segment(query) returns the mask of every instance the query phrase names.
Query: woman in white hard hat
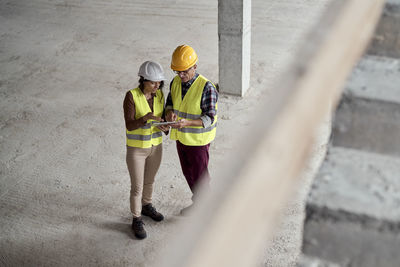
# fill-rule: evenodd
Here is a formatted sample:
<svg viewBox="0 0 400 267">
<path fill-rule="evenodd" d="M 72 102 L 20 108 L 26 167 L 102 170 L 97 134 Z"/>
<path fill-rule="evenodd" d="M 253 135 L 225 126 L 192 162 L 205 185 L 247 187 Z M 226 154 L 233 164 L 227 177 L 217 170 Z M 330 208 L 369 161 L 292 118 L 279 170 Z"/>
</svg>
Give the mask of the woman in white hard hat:
<svg viewBox="0 0 400 267">
<path fill-rule="evenodd" d="M 127 149 L 126 160 L 131 180 L 130 207 L 133 216 L 132 227 L 134 233 L 137 238 L 142 239 L 146 238 L 147 234 L 144 228 L 141 215 L 148 216 L 156 221 L 161 221 L 165 218 L 152 205 L 152 195 L 155 176 L 159 168 L 162 156 L 162 132 L 167 132 L 170 127 L 164 126 L 154 126 L 153 123 L 157 121 L 163 121 L 164 105 L 164 96 L 162 90 L 165 78 L 162 67 L 159 63 L 151 61 L 146 61 L 140 67 L 138 74 L 140 77 L 138 87 L 127 92 L 123 104 L 126 129 L 126 139 Z"/>
</svg>

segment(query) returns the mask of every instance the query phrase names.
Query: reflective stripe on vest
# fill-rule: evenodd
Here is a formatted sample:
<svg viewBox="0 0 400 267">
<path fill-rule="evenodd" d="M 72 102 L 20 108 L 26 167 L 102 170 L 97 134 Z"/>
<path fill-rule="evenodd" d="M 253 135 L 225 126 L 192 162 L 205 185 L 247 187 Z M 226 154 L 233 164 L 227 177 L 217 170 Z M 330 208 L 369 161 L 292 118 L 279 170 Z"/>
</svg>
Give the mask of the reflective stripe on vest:
<svg viewBox="0 0 400 267">
<path fill-rule="evenodd" d="M 171 87 L 171 94 L 173 105 L 173 111 L 177 116 L 179 121 L 181 119 L 191 120 L 200 119 L 202 113 L 201 106 L 201 100 L 204 87 L 208 80 L 200 74 L 193 83 L 182 100 L 181 80 L 179 76 L 176 76 L 173 81 Z M 171 140 L 179 140 L 182 144 L 190 146 L 199 146 L 206 145 L 214 140 L 216 134 L 217 114 L 211 126 L 205 128 L 201 126 L 191 126 L 180 129 L 171 129 Z M 216 109 L 217 111 L 217 104 Z"/>
<path fill-rule="evenodd" d="M 159 145 L 162 141 L 162 133 L 156 126 L 152 126 L 150 122 L 154 120 L 148 120 L 145 125 L 137 129 L 130 131 L 126 130 L 126 140 L 127 146 L 134 147 L 144 148 L 148 148 L 152 146 Z M 139 88 L 136 88 L 131 91 L 135 105 L 135 119 L 139 119 L 151 111 L 150 107 L 147 101 L 145 96 Z M 156 94 L 153 99 L 153 114 L 156 116 L 161 117 L 163 112 L 164 106 L 164 98 L 163 94 L 161 90 L 157 90 Z"/>
</svg>

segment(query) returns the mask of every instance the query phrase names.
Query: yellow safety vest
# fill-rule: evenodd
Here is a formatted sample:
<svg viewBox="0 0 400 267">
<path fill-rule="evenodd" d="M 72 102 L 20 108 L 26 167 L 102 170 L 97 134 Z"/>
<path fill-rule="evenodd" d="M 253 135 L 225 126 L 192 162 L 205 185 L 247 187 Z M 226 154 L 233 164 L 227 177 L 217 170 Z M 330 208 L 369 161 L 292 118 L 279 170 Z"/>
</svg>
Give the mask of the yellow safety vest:
<svg viewBox="0 0 400 267">
<path fill-rule="evenodd" d="M 171 90 L 171 94 L 173 105 L 173 111 L 177 114 L 178 120 L 182 119 L 191 120 L 199 119 L 202 113 L 201 106 L 201 100 L 204 87 L 208 80 L 203 75 L 199 75 L 189 89 L 183 99 L 182 98 L 181 80 L 179 76 L 175 77 L 172 83 Z M 199 146 L 206 145 L 213 141 L 216 135 L 217 116 L 215 116 L 212 125 L 206 128 L 199 126 L 191 126 L 178 129 L 172 128 L 170 136 L 172 140 L 178 140 L 183 144 L 189 146 Z"/>
<path fill-rule="evenodd" d="M 145 125 L 137 129 L 130 131 L 126 128 L 126 138 L 127 146 L 143 148 L 147 148 L 158 145 L 162 143 L 162 133 L 156 126 L 152 126 L 151 122 L 155 120 L 148 120 Z M 132 93 L 133 99 L 135 103 L 135 119 L 139 119 L 151 111 L 150 107 L 143 93 L 139 87 L 129 91 Z M 161 90 L 157 90 L 153 101 L 153 114 L 156 116 L 161 117 L 163 113 L 164 105 L 164 98 L 163 94 Z"/>
</svg>

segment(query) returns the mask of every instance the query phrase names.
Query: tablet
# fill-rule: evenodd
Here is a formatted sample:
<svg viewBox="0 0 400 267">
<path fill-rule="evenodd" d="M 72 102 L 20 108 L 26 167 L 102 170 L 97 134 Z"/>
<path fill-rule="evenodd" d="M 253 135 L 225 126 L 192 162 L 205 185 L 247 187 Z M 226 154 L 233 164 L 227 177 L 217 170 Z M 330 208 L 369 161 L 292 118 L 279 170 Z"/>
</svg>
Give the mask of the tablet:
<svg viewBox="0 0 400 267">
<path fill-rule="evenodd" d="M 176 122 L 152 122 L 153 127 L 154 126 L 158 126 L 167 125 L 178 123 Z"/>
</svg>

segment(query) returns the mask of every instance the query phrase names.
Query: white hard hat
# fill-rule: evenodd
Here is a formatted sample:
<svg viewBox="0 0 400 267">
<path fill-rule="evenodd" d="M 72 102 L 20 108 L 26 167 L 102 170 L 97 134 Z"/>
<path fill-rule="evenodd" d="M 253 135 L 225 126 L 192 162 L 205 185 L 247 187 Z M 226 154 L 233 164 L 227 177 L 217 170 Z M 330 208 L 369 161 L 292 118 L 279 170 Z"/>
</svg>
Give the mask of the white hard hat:
<svg viewBox="0 0 400 267">
<path fill-rule="evenodd" d="M 152 81 L 160 81 L 165 80 L 164 74 L 162 66 L 158 63 L 153 61 L 146 61 L 140 66 L 139 70 L 138 75 L 143 77 L 144 79 Z"/>
</svg>

